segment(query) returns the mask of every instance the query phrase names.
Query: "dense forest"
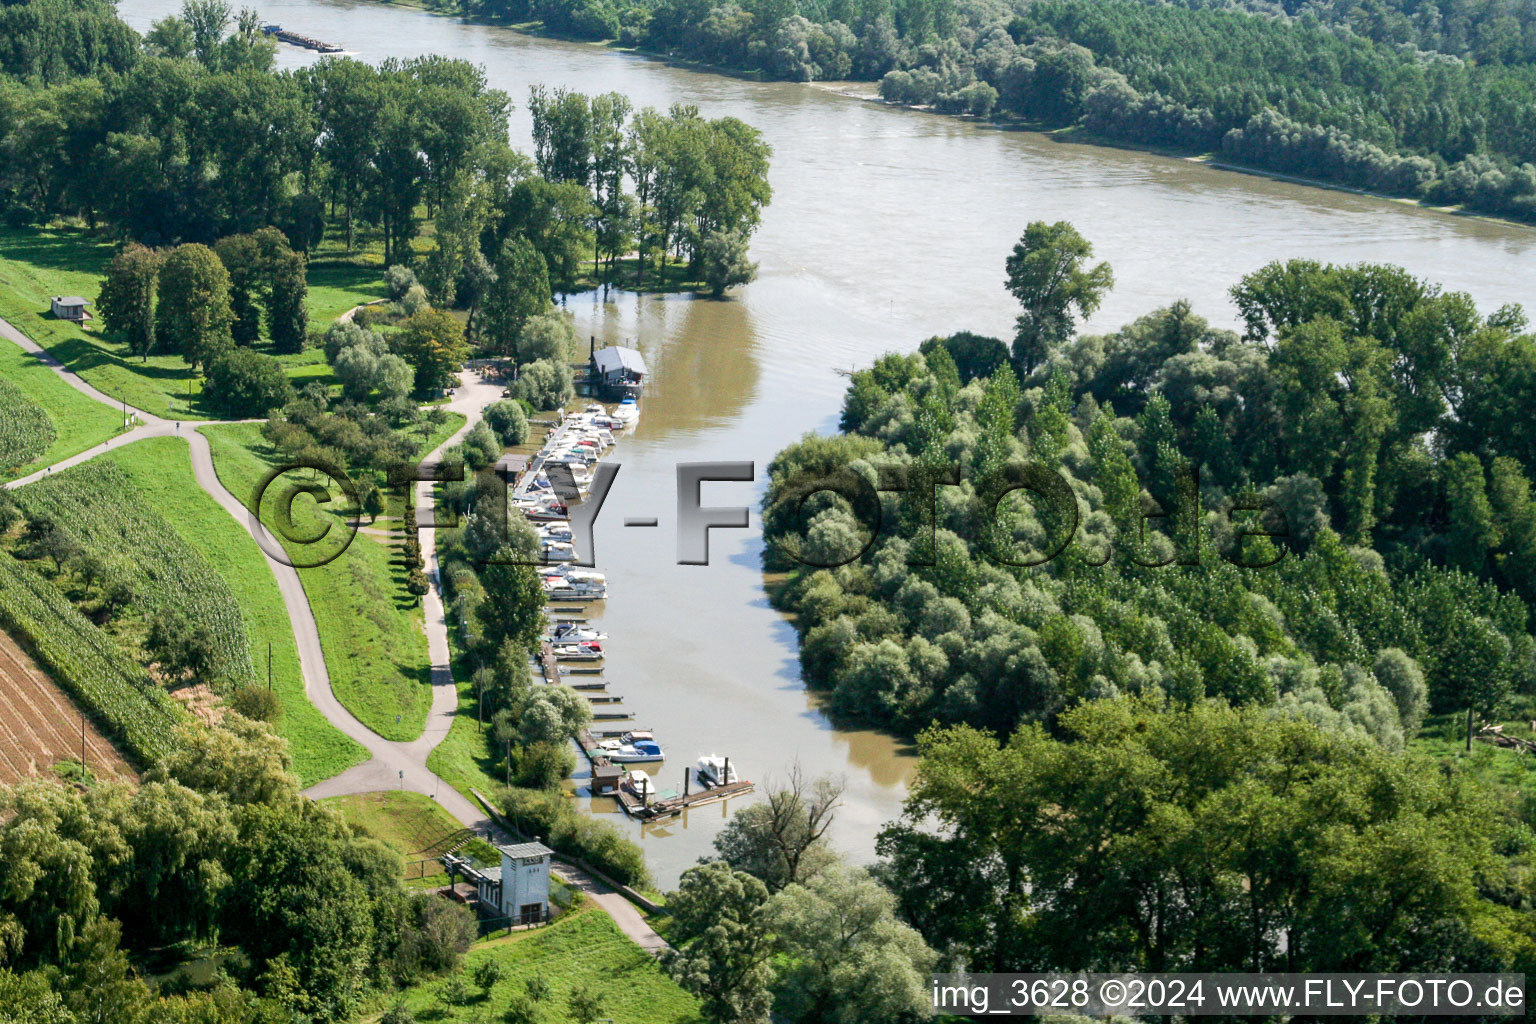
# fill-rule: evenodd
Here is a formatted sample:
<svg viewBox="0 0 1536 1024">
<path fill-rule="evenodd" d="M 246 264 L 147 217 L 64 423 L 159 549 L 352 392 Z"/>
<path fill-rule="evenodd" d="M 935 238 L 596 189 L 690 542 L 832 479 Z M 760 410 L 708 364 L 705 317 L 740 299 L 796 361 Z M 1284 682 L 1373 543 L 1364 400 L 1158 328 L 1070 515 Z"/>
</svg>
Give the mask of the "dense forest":
<svg viewBox="0 0 1536 1024">
<path fill-rule="evenodd" d="M 1517 308 L 1481 315 L 1464 295 L 1445 293 L 1392 267 L 1275 263 L 1242 278 L 1231 290 L 1248 328 L 1242 335 L 1212 328 L 1183 303 L 1151 313 L 1111 335 L 1070 337 L 1074 311 L 1092 308 L 1112 276 L 1070 226 L 1033 224 L 1008 265 L 1024 309 L 1013 345 L 968 334 L 929 340 L 916 355 L 889 355 L 851 378 L 840 437 L 808 438 L 775 459 L 765 515 L 771 565 L 796 570 L 780 599 L 799 613 L 804 673 L 846 712 L 912 730 L 938 719 L 1009 731 L 1022 721 L 1048 721 L 1081 698 L 1156 691 L 1182 703 L 1218 696 L 1237 704 L 1283 704 L 1399 748 L 1427 713 L 1473 708 L 1488 719 L 1531 700 L 1534 646 L 1528 627 L 1536 527 L 1527 466 L 1536 454 L 1515 410 L 1527 401 L 1536 347 Z M 1043 482 L 1021 467 L 1031 462 L 1057 475 Z M 841 493 L 809 491 L 826 477 Z"/>
<path fill-rule="evenodd" d="M 444 0 L 443 7 L 469 16 L 517 22 L 539 19 L 547 29 L 584 38 L 611 39 L 667 54 L 789 80 L 876 79 L 886 100 L 985 117 L 1000 114 L 1044 127 L 1081 126 L 1099 138 L 1215 155 L 1233 163 L 1520 219 L 1536 219 L 1536 14 L 1516 0 L 1430 4 L 1418 0 L 1295 2 L 1182 0 L 751 0 L 741 3 L 707 0 Z"/>
<path fill-rule="evenodd" d="M 838 436 L 808 435 L 773 460 L 763 519 L 775 604 L 795 614 L 803 675 L 839 715 L 917 736 L 924 757 L 906 815 L 882 833 L 883 876 L 928 942 L 980 969 L 1402 969 L 1430 963 L 1508 964 L 1530 960 L 1530 796 L 1406 752 L 1429 716 L 1495 730 L 1536 710 L 1536 647 L 1529 622 L 1536 535 L 1526 417 L 1536 344 L 1518 307 L 1480 313 L 1470 300 L 1388 266 L 1274 262 L 1233 283 L 1243 333 L 1214 328 L 1181 301 L 1105 335 L 1077 335 L 1075 321 L 1096 309 L 1114 274 L 1069 224 L 1032 223 L 1007 261 L 1008 286 L 1022 307 L 1011 341 L 965 333 L 928 339 L 915 354 L 889 354 L 851 375 Z M 1361 891 L 1384 893 L 1374 910 L 1352 902 Z M 1386 896 L 1405 883 L 1423 902 Z"/>
</svg>

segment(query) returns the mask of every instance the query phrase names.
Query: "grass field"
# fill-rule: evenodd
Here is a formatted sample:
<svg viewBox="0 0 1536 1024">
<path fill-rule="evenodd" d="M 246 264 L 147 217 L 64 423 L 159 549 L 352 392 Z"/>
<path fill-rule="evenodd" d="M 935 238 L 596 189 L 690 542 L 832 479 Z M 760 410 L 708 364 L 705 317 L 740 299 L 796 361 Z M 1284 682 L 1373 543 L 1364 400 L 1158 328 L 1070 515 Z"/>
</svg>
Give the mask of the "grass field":
<svg viewBox="0 0 1536 1024">
<path fill-rule="evenodd" d="M 308 303 L 312 325 L 320 328 L 355 306 L 377 299 L 386 298 L 388 293 L 382 279 L 382 265 L 373 263 L 321 255 L 312 260 L 308 273 Z"/>
<path fill-rule="evenodd" d="M 452 663 L 458 694 L 458 712 L 453 719 L 447 737 L 428 755 L 427 766 L 472 802 L 474 798 L 471 788 L 492 797 L 505 785 L 505 779 L 492 774 L 499 759 L 491 752 L 489 727 L 480 727 L 477 722 L 478 702 L 467 672 L 465 659 L 455 643 L 452 649 Z"/>
<path fill-rule="evenodd" d="M 1408 745 L 1409 751 L 1454 762 L 1466 768 L 1495 790 L 1504 793 L 1510 801 L 1536 806 L 1536 761 L 1529 755 L 1474 740 L 1471 752 L 1465 750 L 1465 713 L 1444 715 L 1431 715 L 1425 721 L 1418 734 Z M 1507 720 L 1504 724 L 1506 734 L 1536 740 L 1529 721 Z"/>
<path fill-rule="evenodd" d="M 86 329 L 51 317 L 48 298 L 60 294 L 79 294 L 94 303 L 105 268 L 117 247 L 113 240 L 91 235 L 83 228 L 61 227 L 49 229 L 0 228 L 0 317 L 5 318 L 99 390 L 149 413 L 187 419 L 218 419 L 221 413 L 202 402 L 202 381 L 178 355 L 152 355 L 145 361 L 130 355 L 124 346 L 104 339 L 98 334 L 99 320 Z M 311 272 L 309 307 L 312 326 L 321 327 L 351 306 L 383 295 L 382 268 L 362 260 L 342 260 L 321 256 Z M 298 386 L 316 379 L 329 385 L 334 380 L 321 352 L 314 350 L 277 357 Z M 95 440 L 66 452 L 64 423 L 59 424 L 61 437 L 55 446 L 66 455 L 90 446 Z M 55 406 L 35 398 L 52 411 Z"/>
<path fill-rule="evenodd" d="M 339 700 L 368 727 L 389 740 L 406 741 L 420 736 L 430 704 L 430 663 L 419 602 L 405 591 L 406 574 L 397 542 L 359 534 L 341 556 L 318 568 L 299 570 L 319 630 L 332 687 Z M 256 484 L 278 460 L 255 424 L 230 424 L 199 428 L 210 440 L 216 468 L 223 485 L 249 507 Z M 315 505 L 304 497 L 298 505 L 312 510 Z"/>
<path fill-rule="evenodd" d="M 573 1020 L 566 1011 L 570 990 L 584 983 L 595 993 L 601 1008 L 599 1016 L 619 1024 L 703 1024 L 697 1000 L 664 974 L 657 962 L 619 932 L 610 917 L 590 906 L 576 909 L 549 926 L 477 943 L 467 954 L 459 974 L 471 995 L 465 1005 L 448 1005 L 438 997 L 446 979 L 440 978 L 406 989 L 399 997 L 419 1020 L 476 1022 L 498 1020 L 514 993 L 523 993 L 526 979 L 541 974 L 550 987 L 550 998 L 540 1006 L 540 1024 L 566 1024 Z M 500 962 L 504 977 L 486 994 L 473 982 L 474 969 L 488 958 Z M 383 1006 L 366 1020 L 377 1020 Z"/>
<path fill-rule="evenodd" d="M 368 759 L 365 749 L 329 724 L 307 699 L 291 625 L 273 574 L 259 548 L 244 529 L 197 484 L 192 472 L 187 441 L 169 436 L 140 441 L 105 456 L 127 472 L 150 507 L 174 524 L 183 538 L 212 564 L 232 589 L 243 615 L 258 679 L 265 682 L 270 657 L 272 686 L 285 709 L 277 730 L 289 740 L 294 767 L 306 787 Z"/>
</svg>

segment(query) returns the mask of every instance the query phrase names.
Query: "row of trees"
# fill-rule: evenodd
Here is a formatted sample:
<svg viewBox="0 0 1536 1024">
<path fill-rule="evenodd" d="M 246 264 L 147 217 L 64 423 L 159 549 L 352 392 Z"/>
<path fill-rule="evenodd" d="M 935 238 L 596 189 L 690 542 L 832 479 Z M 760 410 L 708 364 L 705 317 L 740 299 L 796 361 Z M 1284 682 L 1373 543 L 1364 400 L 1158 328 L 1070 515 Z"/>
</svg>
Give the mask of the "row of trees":
<svg viewBox="0 0 1536 1024">
<path fill-rule="evenodd" d="M 1485 65 L 1421 55 L 1304 19 L 1292 21 L 1191 3 L 1149 4 L 1054 0 L 1034 5 L 1005 23 L 987 15 L 971 31 L 924 49 L 911 70 L 893 70 L 880 84 L 887 99 L 985 115 L 994 104 L 1005 112 L 1054 126 L 1079 123 L 1107 137 L 1198 151 L 1217 150 L 1248 165 L 1528 219 L 1536 215 L 1536 124 L 1529 115 L 1536 92 L 1536 69 L 1527 63 Z M 1496 22 L 1500 30 L 1520 39 L 1516 25 Z"/>
<path fill-rule="evenodd" d="M 1531 849 L 1489 793 L 1463 774 L 1290 718 L 1207 703 L 1183 712 L 1124 698 L 1086 703 L 1062 716 L 1059 738 L 1031 725 L 1001 739 L 964 727 L 931 730 L 922 737 L 920 769 L 902 819 L 881 830 L 879 874 L 896 892 L 901 912 L 942 954 L 976 971 L 1298 971 L 1527 970 L 1536 953 L 1527 870 Z"/>
</svg>

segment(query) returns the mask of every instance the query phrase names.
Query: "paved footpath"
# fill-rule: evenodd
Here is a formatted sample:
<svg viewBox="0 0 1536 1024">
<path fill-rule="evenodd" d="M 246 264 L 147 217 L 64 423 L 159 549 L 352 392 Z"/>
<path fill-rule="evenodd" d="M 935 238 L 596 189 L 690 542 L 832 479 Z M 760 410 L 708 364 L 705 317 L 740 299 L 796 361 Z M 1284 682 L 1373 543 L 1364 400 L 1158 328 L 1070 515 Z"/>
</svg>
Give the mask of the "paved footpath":
<svg viewBox="0 0 1536 1024">
<path fill-rule="evenodd" d="M 271 555 L 281 550 L 277 542 L 236 497 L 225 488 L 216 475 L 208 439 L 195 429 L 201 421 L 174 421 L 128 407 L 142 425 L 104 443 L 3 486 L 13 489 L 147 437 L 184 436 L 190 444 L 194 474 L 199 485 L 249 532 L 262 549 L 277 580 L 298 649 L 307 697 L 330 723 L 368 750 L 371 759 L 304 791 L 314 799 L 404 788 L 433 798 L 461 824 L 487 835 L 498 830 L 481 808 L 427 768 L 427 756 L 446 738 L 457 710 L 458 698 L 450 661 L 450 648 L 433 530 L 421 530 L 422 553 L 433 585 L 424 601 L 424 627 L 431 659 L 432 703 L 424 732 L 414 741 L 394 742 L 375 734 L 340 703 L 331 687 L 319 631 L 297 570 Z M 567 883 L 584 892 L 614 919 L 622 932 L 654 956 L 668 947 L 631 902 L 608 886 L 581 871 L 562 865 L 557 872 Z M 466 369 L 463 383 L 446 409 L 466 415 L 466 425 L 426 457 L 425 464 L 437 463 L 446 449 L 460 442 L 482 417 L 484 406 L 500 397 L 501 388 Z M 34 355 L 80 393 L 119 410 L 123 405 L 85 382 L 11 324 L 0 318 L 0 336 Z M 420 524 L 431 524 L 432 484 L 420 481 L 414 489 Z"/>
</svg>

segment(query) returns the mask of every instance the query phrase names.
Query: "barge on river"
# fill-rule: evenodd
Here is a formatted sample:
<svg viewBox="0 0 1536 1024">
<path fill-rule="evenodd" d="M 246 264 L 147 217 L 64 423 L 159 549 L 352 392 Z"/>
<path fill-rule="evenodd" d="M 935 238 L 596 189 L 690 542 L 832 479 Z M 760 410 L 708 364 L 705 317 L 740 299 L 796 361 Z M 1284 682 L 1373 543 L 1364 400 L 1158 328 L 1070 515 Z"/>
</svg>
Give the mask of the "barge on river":
<svg viewBox="0 0 1536 1024">
<path fill-rule="evenodd" d="M 325 54 L 334 54 L 346 52 L 341 46 L 325 42 L 287 30 L 277 24 L 263 26 L 263 32 L 283 42 Z"/>
</svg>

